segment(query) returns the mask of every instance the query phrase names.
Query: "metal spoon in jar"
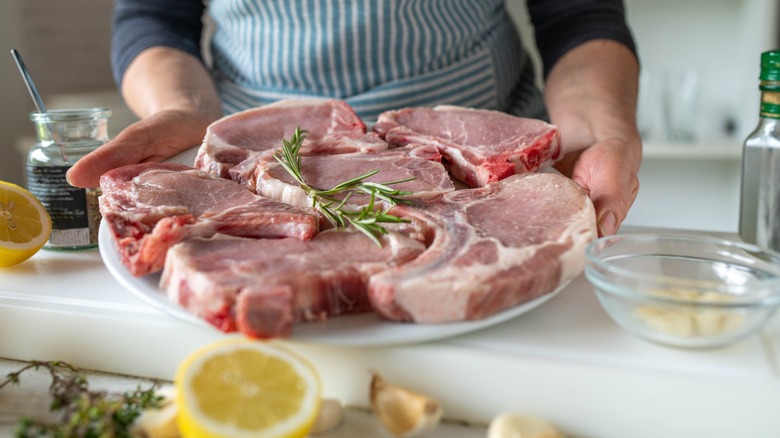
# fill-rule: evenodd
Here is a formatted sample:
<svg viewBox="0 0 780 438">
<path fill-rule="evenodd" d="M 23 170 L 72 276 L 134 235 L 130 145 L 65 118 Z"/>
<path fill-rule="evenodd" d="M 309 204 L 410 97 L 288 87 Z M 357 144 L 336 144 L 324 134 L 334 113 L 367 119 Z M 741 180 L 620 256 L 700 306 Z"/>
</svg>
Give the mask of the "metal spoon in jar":
<svg viewBox="0 0 780 438">
<path fill-rule="evenodd" d="M 47 111 L 42 99 L 33 81 L 28 69 L 26 67 L 19 52 L 15 49 L 11 49 L 11 53 L 15 61 L 25 83 L 27 89 L 34 103 L 36 108 L 39 113 L 46 114 Z M 69 163 L 69 161 L 58 138 L 56 130 L 51 131 L 52 138 L 58 146 L 62 158 L 65 163 Z"/>
</svg>

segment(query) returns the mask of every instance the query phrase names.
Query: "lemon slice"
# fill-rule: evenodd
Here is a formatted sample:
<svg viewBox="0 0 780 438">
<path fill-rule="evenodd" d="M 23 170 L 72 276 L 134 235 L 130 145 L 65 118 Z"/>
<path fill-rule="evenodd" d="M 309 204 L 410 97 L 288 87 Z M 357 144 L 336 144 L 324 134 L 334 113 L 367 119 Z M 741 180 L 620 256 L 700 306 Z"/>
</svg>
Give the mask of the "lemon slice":
<svg viewBox="0 0 780 438">
<path fill-rule="evenodd" d="M 11 183 L 0 181 L 0 268 L 15 265 L 26 260 L 39 251 L 48 240 L 51 233 L 51 221 L 49 215 L 44 207 L 36 197 L 23 188 Z"/>
<path fill-rule="evenodd" d="M 321 384 L 317 372 L 307 360 L 276 343 L 249 339 L 243 336 L 231 336 L 196 351 L 183 361 L 176 373 L 176 402 L 179 412 L 177 419 L 182 437 L 250 437 L 301 438 L 307 435 L 317 416 L 321 401 Z"/>
</svg>

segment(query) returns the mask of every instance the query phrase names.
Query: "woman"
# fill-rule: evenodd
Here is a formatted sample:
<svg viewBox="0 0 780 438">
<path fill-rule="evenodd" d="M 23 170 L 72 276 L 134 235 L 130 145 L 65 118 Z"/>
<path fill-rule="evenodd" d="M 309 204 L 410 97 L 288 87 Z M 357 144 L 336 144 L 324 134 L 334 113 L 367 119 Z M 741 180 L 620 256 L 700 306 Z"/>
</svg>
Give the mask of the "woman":
<svg viewBox="0 0 780 438">
<path fill-rule="evenodd" d="M 627 214 L 638 190 L 637 174 L 641 158 L 641 143 L 635 125 L 638 65 L 633 39 L 625 19 L 621 0 L 528 0 L 527 6 L 544 66 L 544 92 L 535 87 L 534 69 L 502 0 L 212 0 L 207 7 L 216 27 L 210 46 L 213 61 L 208 66 L 201 56 L 202 17 L 205 6 L 196 0 L 117 0 L 115 12 L 112 58 L 116 79 L 130 108 L 142 119 L 102 147 L 75 164 L 68 174 L 69 182 L 80 187 L 97 186 L 99 175 L 112 168 L 131 163 L 163 160 L 200 143 L 208 125 L 225 114 L 285 98 L 326 97 L 347 100 L 368 122 L 386 109 L 443 104 L 495 109 L 521 116 L 546 119 L 560 127 L 563 148 L 573 151 L 556 166 L 588 191 L 595 205 L 600 235 L 614 234 Z"/>
</svg>

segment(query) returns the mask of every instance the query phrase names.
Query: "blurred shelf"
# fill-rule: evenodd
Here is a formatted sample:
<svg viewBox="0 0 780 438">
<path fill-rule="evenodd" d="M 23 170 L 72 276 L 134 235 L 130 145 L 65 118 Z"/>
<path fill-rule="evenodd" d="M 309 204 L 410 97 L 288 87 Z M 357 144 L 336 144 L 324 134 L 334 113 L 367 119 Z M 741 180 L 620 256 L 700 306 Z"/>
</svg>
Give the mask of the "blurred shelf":
<svg viewBox="0 0 780 438">
<path fill-rule="evenodd" d="M 692 143 L 675 143 L 651 141 L 643 141 L 643 159 L 656 159 L 660 160 L 669 159 L 679 159 L 714 160 L 741 161 L 742 152 L 741 141 L 737 140 L 731 141 L 712 141 Z"/>
</svg>

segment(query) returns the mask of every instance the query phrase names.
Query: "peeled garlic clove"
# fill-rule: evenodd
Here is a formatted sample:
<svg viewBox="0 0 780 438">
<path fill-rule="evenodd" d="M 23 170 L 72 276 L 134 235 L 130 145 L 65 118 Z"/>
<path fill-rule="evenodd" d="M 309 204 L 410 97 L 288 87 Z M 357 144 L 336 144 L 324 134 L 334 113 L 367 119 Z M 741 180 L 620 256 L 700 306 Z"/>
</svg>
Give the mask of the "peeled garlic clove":
<svg viewBox="0 0 780 438">
<path fill-rule="evenodd" d="M 492 420 L 488 428 L 487 437 L 490 438 L 563 438 L 563 435 L 559 432 L 548 422 L 542 419 L 530 416 L 510 413 L 505 413 L 497 416 Z"/>
<path fill-rule="evenodd" d="M 397 437 L 406 438 L 421 436 L 437 427 L 441 419 L 443 410 L 437 401 L 422 394 L 414 392 L 402 387 L 388 384 L 377 372 L 372 372 L 372 378 L 370 390 L 370 399 L 372 410 L 386 429 Z"/>
<path fill-rule="evenodd" d="M 642 305 L 637 307 L 634 312 L 635 315 L 651 328 L 659 332 L 680 337 L 690 337 L 694 335 L 695 331 L 693 316 L 692 312 L 685 310 L 677 310 L 660 308 Z"/>
<path fill-rule="evenodd" d="M 177 409 L 174 399 L 174 391 L 172 387 L 166 387 L 156 392 L 163 398 L 158 409 L 145 409 L 140 416 L 136 418 L 130 429 L 131 436 L 145 438 L 178 438 L 182 435 L 180 435 L 176 421 Z"/>
<path fill-rule="evenodd" d="M 333 399 L 323 399 L 317 418 L 309 433 L 314 435 L 332 430 L 338 426 L 342 421 L 344 417 L 344 410 L 340 401 Z"/>
</svg>

